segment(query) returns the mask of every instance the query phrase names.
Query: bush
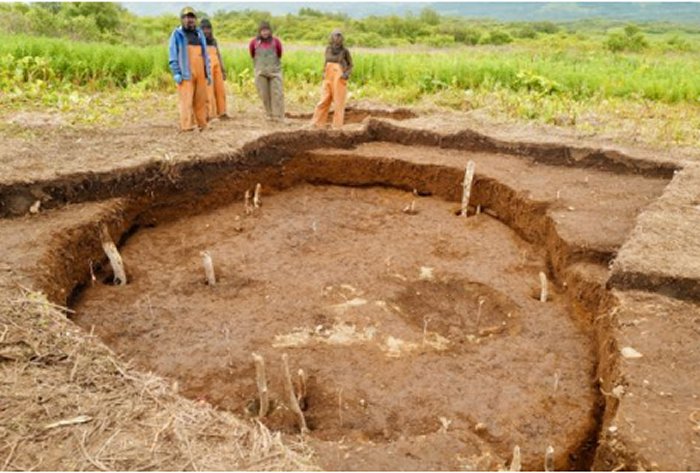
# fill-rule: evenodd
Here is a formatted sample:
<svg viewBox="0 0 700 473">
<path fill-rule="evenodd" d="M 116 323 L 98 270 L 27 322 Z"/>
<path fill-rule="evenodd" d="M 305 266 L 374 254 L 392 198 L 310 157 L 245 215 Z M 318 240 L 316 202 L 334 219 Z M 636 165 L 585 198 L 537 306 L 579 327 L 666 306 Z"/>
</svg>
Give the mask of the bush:
<svg viewBox="0 0 700 473">
<path fill-rule="evenodd" d="M 380 47 L 385 45 L 384 39 L 378 34 L 373 32 L 367 33 L 357 33 L 349 36 L 346 40 L 348 46 Z"/>
<path fill-rule="evenodd" d="M 420 14 L 420 21 L 429 25 L 433 26 L 438 25 L 440 21 L 440 17 L 438 13 L 434 10 L 430 8 L 424 8 Z"/>
<path fill-rule="evenodd" d="M 687 52 L 693 49 L 689 41 L 678 36 L 679 35 L 675 35 L 666 41 L 666 45 L 668 49 L 672 50 L 681 51 Z"/>
<path fill-rule="evenodd" d="M 530 24 L 533 29 L 537 32 L 545 34 L 556 34 L 560 30 L 559 26 L 549 21 L 542 21 L 538 22 L 534 22 Z"/>
<path fill-rule="evenodd" d="M 542 76 L 533 73 L 529 71 L 520 71 L 516 76 L 516 86 L 522 88 L 544 94 L 554 94 L 562 89 L 561 85 L 554 81 Z"/>
<path fill-rule="evenodd" d="M 516 37 L 526 39 L 533 39 L 537 37 L 537 31 L 532 27 L 528 25 L 521 28 L 515 31 L 514 34 Z"/>
<path fill-rule="evenodd" d="M 483 44 L 500 45 L 511 43 L 513 39 L 510 34 L 504 31 L 500 30 L 493 30 L 480 37 L 479 44 Z"/>
<path fill-rule="evenodd" d="M 636 25 L 629 25 L 625 27 L 623 32 L 614 32 L 610 34 L 604 44 L 607 49 L 613 52 L 620 52 L 624 51 L 639 52 L 647 48 L 649 44 L 646 38 L 641 31 Z"/>
<path fill-rule="evenodd" d="M 419 38 L 421 43 L 424 44 L 435 47 L 443 47 L 451 45 L 455 43 L 454 37 L 450 35 L 436 34 L 422 38 Z"/>
</svg>

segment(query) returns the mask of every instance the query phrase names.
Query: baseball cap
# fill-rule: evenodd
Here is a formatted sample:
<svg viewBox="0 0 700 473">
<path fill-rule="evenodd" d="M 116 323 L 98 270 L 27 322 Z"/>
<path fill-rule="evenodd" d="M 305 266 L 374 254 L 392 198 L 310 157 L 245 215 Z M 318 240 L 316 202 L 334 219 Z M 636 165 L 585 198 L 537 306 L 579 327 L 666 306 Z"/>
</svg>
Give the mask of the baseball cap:
<svg viewBox="0 0 700 473">
<path fill-rule="evenodd" d="M 191 7 L 185 7 L 181 10 L 180 17 L 182 18 L 189 15 L 196 17 L 196 13 L 194 9 Z"/>
</svg>

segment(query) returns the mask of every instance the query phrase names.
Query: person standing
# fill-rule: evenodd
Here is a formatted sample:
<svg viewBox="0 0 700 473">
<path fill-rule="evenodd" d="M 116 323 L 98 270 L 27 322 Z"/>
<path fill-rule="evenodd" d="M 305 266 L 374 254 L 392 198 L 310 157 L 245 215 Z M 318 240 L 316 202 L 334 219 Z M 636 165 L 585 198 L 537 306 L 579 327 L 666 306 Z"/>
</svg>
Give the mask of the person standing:
<svg viewBox="0 0 700 473">
<path fill-rule="evenodd" d="M 255 83 L 259 94 L 264 106 L 266 118 L 273 121 L 284 121 L 284 103 L 283 82 L 281 65 L 282 49 L 282 44 L 280 40 L 272 35 L 272 30 L 268 22 L 262 21 L 259 27 L 257 36 L 249 42 L 249 52 L 254 61 L 255 77 Z"/>
<path fill-rule="evenodd" d="M 204 34 L 197 26 L 195 9 L 186 6 L 180 13 L 181 25 L 174 30 L 170 38 L 169 51 L 169 65 L 178 88 L 179 99 L 180 126 L 182 131 L 190 131 L 195 129 L 195 122 L 200 131 L 207 127 L 207 87 L 211 82 L 210 66 Z"/>
<path fill-rule="evenodd" d="M 334 105 L 333 128 L 339 128 L 343 126 L 347 91 L 347 81 L 353 69 L 353 64 L 350 52 L 344 45 L 344 38 L 342 32 L 337 29 L 331 33 L 329 46 L 326 48 L 325 55 L 324 78 L 322 88 L 322 97 L 315 109 L 311 124 L 315 127 L 322 128 L 326 126 L 331 103 Z"/>
<path fill-rule="evenodd" d="M 208 57 L 210 61 L 211 75 L 211 83 L 208 87 L 208 113 L 209 119 L 216 118 L 227 118 L 226 94 L 224 82 L 226 79 L 226 73 L 220 50 L 217 42 L 213 34 L 213 30 L 211 22 L 207 19 L 203 19 L 199 25 L 204 34 L 206 40 Z"/>
</svg>

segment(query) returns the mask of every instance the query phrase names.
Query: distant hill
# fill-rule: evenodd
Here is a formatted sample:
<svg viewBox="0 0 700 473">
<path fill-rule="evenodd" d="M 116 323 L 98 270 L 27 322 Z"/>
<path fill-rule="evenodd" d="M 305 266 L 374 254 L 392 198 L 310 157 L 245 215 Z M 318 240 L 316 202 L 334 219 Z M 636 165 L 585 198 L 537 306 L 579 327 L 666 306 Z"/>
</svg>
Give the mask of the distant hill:
<svg viewBox="0 0 700 473">
<path fill-rule="evenodd" d="M 300 8 L 307 7 L 326 12 L 343 13 L 355 18 L 370 16 L 401 15 L 408 13 L 418 13 L 424 8 L 429 7 L 442 14 L 474 18 L 486 18 L 507 21 L 544 21 L 573 21 L 594 18 L 635 21 L 663 21 L 687 23 L 700 22 L 700 3 L 673 3 L 581 2 L 577 3 L 549 2 L 540 3 L 492 2 L 459 3 L 435 2 L 408 3 L 404 2 L 363 2 L 359 3 L 337 2 L 254 2 L 194 2 L 189 3 L 179 2 L 145 3 L 122 2 L 123 6 L 138 15 L 157 15 L 179 11 L 186 4 L 211 14 L 220 10 L 243 10 L 250 9 L 267 11 L 274 15 L 281 15 L 298 12 Z"/>
</svg>

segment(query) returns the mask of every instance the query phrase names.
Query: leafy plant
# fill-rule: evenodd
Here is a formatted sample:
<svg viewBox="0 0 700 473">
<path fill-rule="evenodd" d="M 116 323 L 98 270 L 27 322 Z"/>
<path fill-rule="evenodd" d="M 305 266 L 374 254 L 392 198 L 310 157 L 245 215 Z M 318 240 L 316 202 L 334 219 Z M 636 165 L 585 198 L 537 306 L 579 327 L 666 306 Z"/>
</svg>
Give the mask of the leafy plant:
<svg viewBox="0 0 700 473">
<path fill-rule="evenodd" d="M 614 32 L 609 35 L 605 43 L 606 48 L 613 52 L 629 51 L 634 52 L 639 52 L 649 47 L 649 42 L 639 28 L 635 25 L 627 25 L 622 32 Z"/>
</svg>

